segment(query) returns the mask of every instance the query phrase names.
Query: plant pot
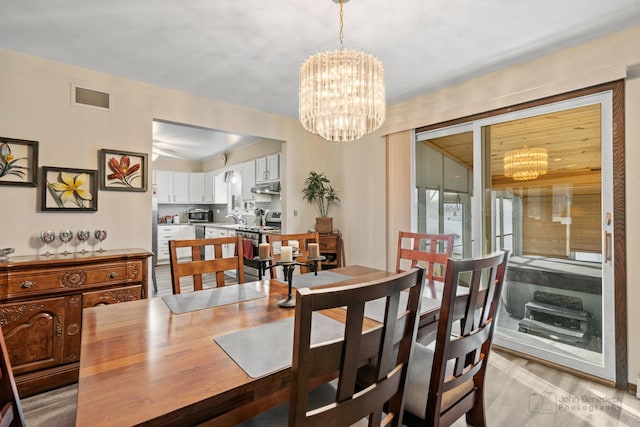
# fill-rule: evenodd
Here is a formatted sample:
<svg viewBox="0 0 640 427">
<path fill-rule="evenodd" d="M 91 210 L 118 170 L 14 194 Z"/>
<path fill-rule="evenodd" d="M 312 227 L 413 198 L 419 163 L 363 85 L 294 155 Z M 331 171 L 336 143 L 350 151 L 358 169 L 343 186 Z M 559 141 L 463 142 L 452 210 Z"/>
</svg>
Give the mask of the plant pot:
<svg viewBox="0 0 640 427">
<path fill-rule="evenodd" d="M 333 218 L 331 217 L 316 217 L 316 224 L 315 228 L 318 233 L 331 233 L 333 229 Z"/>
</svg>

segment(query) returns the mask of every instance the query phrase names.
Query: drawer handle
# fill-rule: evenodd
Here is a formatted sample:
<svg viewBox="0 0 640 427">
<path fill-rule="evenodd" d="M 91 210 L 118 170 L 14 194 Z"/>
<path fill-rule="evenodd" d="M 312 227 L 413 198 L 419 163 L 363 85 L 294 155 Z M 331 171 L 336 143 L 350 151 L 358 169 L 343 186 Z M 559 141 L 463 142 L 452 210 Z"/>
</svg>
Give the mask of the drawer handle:
<svg viewBox="0 0 640 427">
<path fill-rule="evenodd" d="M 19 286 L 23 289 L 27 289 L 32 287 L 36 285 L 36 283 L 32 281 L 23 281 Z"/>
<path fill-rule="evenodd" d="M 118 277 L 118 273 L 116 272 L 112 272 L 108 274 L 108 277 L 112 279 Z"/>
</svg>

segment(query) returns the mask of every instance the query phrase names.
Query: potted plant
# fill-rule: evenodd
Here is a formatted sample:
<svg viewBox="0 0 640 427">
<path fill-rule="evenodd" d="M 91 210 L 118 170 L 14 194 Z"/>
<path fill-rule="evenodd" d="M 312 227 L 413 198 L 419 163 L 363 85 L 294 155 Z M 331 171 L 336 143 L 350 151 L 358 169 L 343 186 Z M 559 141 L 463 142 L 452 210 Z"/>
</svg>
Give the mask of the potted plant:
<svg viewBox="0 0 640 427">
<path fill-rule="evenodd" d="M 331 233 L 333 229 L 333 218 L 328 216 L 328 209 L 332 203 L 340 202 L 340 198 L 334 188 L 330 185 L 330 181 L 324 172 L 322 174 L 311 170 L 305 181 L 302 191 L 304 200 L 316 206 L 319 210 L 320 216 L 316 218 L 316 231 L 320 233 Z"/>
</svg>

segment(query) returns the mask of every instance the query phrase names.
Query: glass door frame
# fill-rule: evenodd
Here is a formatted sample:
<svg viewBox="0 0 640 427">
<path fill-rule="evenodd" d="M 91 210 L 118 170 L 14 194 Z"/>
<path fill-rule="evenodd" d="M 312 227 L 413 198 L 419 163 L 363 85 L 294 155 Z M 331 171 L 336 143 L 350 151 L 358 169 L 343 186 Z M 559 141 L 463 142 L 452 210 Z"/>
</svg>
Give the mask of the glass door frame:
<svg viewBox="0 0 640 427">
<path fill-rule="evenodd" d="M 615 382 L 610 385 L 626 391 L 629 385 L 628 378 L 627 272 L 626 239 L 625 146 L 625 119 L 624 115 L 625 105 L 625 80 L 617 80 L 542 98 L 505 106 L 492 110 L 423 126 L 412 130 L 413 142 L 417 141 L 417 136 L 433 132 L 462 132 L 466 126 L 471 126 L 474 122 L 513 112 L 524 110 L 590 95 L 608 92 L 612 94 L 613 116 L 613 145 L 612 149 L 616 167 L 613 170 L 613 206 L 612 217 L 613 223 L 610 243 L 614 276 L 614 292 L 616 306 L 613 321 L 606 319 L 614 328 L 615 335 L 607 345 L 615 348 Z M 412 230 L 417 223 L 417 207 L 415 179 L 415 144 L 411 144 L 412 172 Z M 478 235 L 474 239 L 474 256 L 479 255 L 482 247 L 481 228 L 482 218 L 475 218 L 476 223 L 472 224 L 472 231 Z M 482 212 L 482 202 L 480 197 L 472 197 L 472 210 Z M 474 149 L 474 165 L 481 161 L 481 153 Z M 478 189 L 481 182 L 479 177 L 473 180 L 473 188 Z"/>
<path fill-rule="evenodd" d="M 610 90 L 602 93 L 588 95 L 494 116 L 473 122 L 474 156 L 474 188 L 482 189 L 477 193 L 484 196 L 474 198 L 472 232 L 474 236 L 474 253 L 487 253 L 491 251 L 494 243 L 486 226 L 485 217 L 487 205 L 495 203 L 485 185 L 485 178 L 490 179 L 485 170 L 483 135 L 483 130 L 486 126 L 580 107 L 593 104 L 601 104 L 601 125 L 602 181 L 601 186 L 602 218 L 613 211 L 613 159 L 612 155 L 613 143 L 612 125 L 613 119 L 612 94 Z M 602 270 L 602 334 L 603 366 L 573 358 L 563 356 L 543 348 L 535 347 L 508 338 L 498 333 L 494 333 L 493 343 L 498 345 L 545 360 L 602 378 L 614 381 L 616 375 L 614 303 L 614 275 L 613 266 L 615 259 L 613 254 L 609 263 L 603 255 Z M 613 224 L 602 224 L 602 232 L 613 233 Z M 608 243 L 603 240 L 602 245 L 603 250 Z M 489 208 L 493 211 L 493 205 Z"/>
</svg>

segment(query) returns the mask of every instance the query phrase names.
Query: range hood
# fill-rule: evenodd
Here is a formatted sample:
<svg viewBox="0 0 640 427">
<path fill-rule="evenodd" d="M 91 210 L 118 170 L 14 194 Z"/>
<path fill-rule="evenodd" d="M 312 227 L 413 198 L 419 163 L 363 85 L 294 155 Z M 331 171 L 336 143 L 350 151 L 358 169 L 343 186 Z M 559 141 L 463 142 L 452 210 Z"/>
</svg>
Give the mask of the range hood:
<svg viewBox="0 0 640 427">
<path fill-rule="evenodd" d="M 280 182 L 268 182 L 270 183 L 258 184 L 250 189 L 252 193 L 260 194 L 275 195 L 280 194 Z"/>
</svg>

